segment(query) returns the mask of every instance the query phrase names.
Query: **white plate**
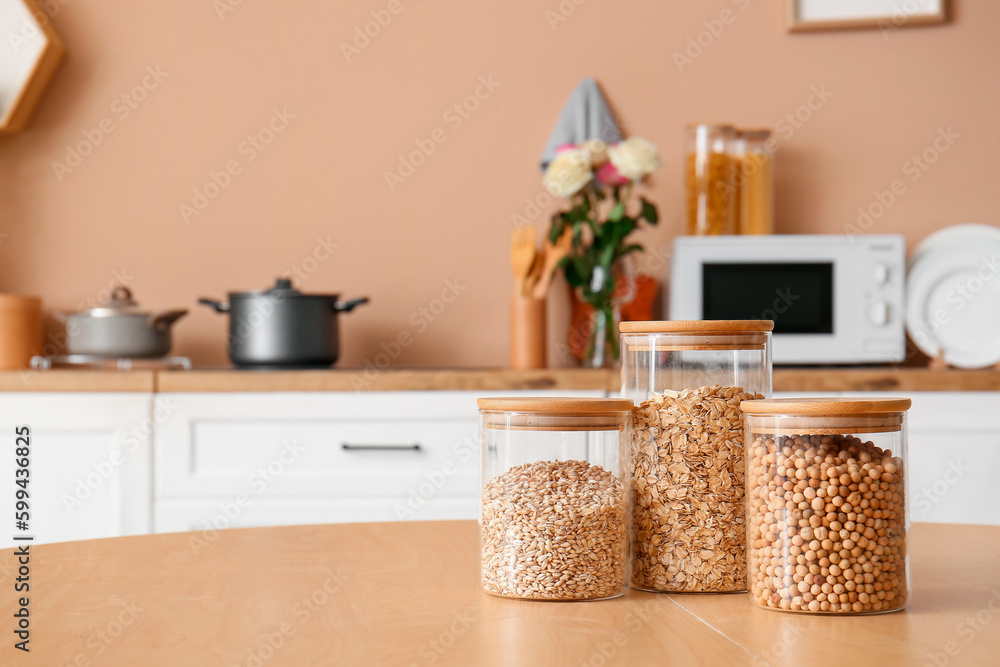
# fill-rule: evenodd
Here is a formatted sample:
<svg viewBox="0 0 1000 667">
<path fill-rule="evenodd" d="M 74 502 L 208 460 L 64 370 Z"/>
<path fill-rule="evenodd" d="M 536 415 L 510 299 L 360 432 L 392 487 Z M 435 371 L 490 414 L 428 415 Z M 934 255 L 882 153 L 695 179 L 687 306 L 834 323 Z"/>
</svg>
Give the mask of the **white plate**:
<svg viewBox="0 0 1000 667">
<path fill-rule="evenodd" d="M 970 247 L 965 240 L 955 246 L 926 252 L 911 265 L 907 280 L 906 328 L 915 344 L 927 355 L 933 357 L 941 353 L 946 363 L 961 368 L 981 368 L 1000 363 L 1000 235 L 988 243 L 983 236 Z"/>
<path fill-rule="evenodd" d="M 949 226 L 931 234 L 923 239 L 916 247 L 910 256 L 908 266 L 913 267 L 915 263 L 928 254 L 959 248 L 975 248 L 985 245 L 991 245 L 1000 244 L 1000 228 L 990 225 L 978 223 L 964 223 Z"/>
</svg>

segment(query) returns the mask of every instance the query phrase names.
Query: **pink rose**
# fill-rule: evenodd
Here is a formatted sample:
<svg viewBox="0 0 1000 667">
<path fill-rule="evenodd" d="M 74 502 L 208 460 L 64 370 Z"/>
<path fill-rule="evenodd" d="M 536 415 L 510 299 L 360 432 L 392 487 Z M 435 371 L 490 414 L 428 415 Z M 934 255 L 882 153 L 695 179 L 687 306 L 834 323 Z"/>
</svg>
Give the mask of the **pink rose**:
<svg viewBox="0 0 1000 667">
<path fill-rule="evenodd" d="M 596 178 L 601 184 L 609 186 L 620 186 L 628 183 L 628 179 L 622 176 L 611 162 L 607 162 L 597 171 Z"/>
<path fill-rule="evenodd" d="M 571 143 L 567 143 L 561 145 L 556 148 L 556 154 L 558 154 L 569 150 L 573 150 L 578 149 L 576 145 Z"/>
</svg>

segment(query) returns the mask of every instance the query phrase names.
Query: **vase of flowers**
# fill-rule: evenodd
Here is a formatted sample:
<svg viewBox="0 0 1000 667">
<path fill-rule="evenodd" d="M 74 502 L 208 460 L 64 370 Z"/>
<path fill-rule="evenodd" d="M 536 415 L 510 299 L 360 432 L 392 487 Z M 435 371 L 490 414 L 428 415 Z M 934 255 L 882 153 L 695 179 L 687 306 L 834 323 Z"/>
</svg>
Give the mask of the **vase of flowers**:
<svg viewBox="0 0 1000 667">
<path fill-rule="evenodd" d="M 572 242 L 569 252 L 559 265 L 567 281 L 581 300 L 593 308 L 583 362 L 586 367 L 616 366 L 620 356 L 617 331 L 619 305 L 630 300 L 628 256 L 644 249 L 640 244 L 629 242 L 628 238 L 644 221 L 654 226 L 659 221 L 656 206 L 641 196 L 633 202 L 634 186 L 660 167 L 658 151 L 652 143 L 639 137 L 632 137 L 611 146 L 598 139 L 562 146 L 545 171 L 543 183 L 550 193 L 569 200 L 570 208 L 553 215 L 548 237 L 553 243 L 565 234 L 571 234 Z"/>
</svg>

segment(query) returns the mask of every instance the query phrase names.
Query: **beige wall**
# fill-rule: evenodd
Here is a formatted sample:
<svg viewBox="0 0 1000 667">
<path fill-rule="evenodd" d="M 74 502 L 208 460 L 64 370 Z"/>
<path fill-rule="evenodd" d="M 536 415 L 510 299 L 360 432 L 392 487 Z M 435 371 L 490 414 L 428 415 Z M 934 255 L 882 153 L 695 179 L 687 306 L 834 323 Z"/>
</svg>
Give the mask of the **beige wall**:
<svg viewBox="0 0 1000 667">
<path fill-rule="evenodd" d="M 601 83 L 626 132 L 640 134 L 659 144 L 666 166 L 651 180 L 649 196 L 659 204 L 665 221 L 645 242 L 664 249 L 681 227 L 681 129 L 686 122 L 725 120 L 748 126 L 772 126 L 809 100 L 813 87 L 824 87 L 833 95 L 782 141 L 778 161 L 778 230 L 839 233 L 898 178 L 905 190 L 868 231 L 904 233 L 912 244 L 943 224 L 972 221 L 997 222 L 996 168 L 1000 125 L 1000 2 L 954 0 L 953 22 L 942 27 L 790 35 L 785 29 L 784 0 L 737 0 L 561 3 L 575 11 L 552 28 L 545 11 L 558 11 L 559 2 L 400 2 L 401 11 L 348 63 L 340 47 L 389 0 L 267 3 L 245 0 L 220 19 L 211 0 L 156 2 L 53 0 L 55 25 L 70 54 L 28 131 L 0 142 L 0 290 L 41 294 L 48 308 L 72 308 L 94 297 L 122 270 L 146 306 L 189 306 L 193 313 L 177 325 L 178 350 L 202 363 L 223 363 L 225 319 L 195 305 L 196 298 L 263 286 L 313 254 L 321 237 L 339 245 L 324 262 L 308 262 L 304 290 L 371 296 L 372 303 L 344 319 L 344 365 L 359 365 L 404 331 L 414 336 L 397 365 L 484 366 L 506 364 L 509 232 L 512 214 L 525 214 L 525 200 L 541 193 L 537 160 L 553 123 L 575 84 L 589 74 Z M 727 8 L 734 18 L 694 62 L 679 70 L 672 55 Z M 390 193 L 384 174 L 439 127 L 435 152 Z M 240 170 L 202 212 L 185 222 L 179 208 L 230 162 Z M 923 173 L 903 164 L 933 144 L 940 128 L 951 128 L 961 137 Z M 53 165 L 88 134 L 103 139 L 72 171 L 56 175 Z M 500 83 L 465 119 L 445 112 L 478 89 L 482 76 Z M 271 123 L 276 108 L 294 115 L 261 151 L 242 143 Z M 432 322 L 419 314 L 445 291 L 447 280 L 465 287 Z M 131 110 L 120 99 L 145 79 L 148 88 Z M 160 82 L 146 75 L 147 67 L 167 73 Z"/>
</svg>

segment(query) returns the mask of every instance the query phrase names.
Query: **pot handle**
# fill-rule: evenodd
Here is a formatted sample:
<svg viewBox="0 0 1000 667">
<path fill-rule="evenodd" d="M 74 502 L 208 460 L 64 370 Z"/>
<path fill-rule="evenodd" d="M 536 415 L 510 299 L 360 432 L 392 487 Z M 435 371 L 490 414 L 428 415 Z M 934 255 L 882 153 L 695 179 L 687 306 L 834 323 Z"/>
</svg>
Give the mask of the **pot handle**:
<svg viewBox="0 0 1000 667">
<path fill-rule="evenodd" d="M 198 303 L 204 305 L 211 307 L 218 313 L 226 313 L 230 311 L 230 302 L 221 302 L 205 298 L 199 298 Z"/>
<path fill-rule="evenodd" d="M 175 322 L 189 312 L 185 309 L 179 310 L 170 310 L 152 314 L 149 319 L 150 325 L 161 331 L 166 331 Z"/>
<path fill-rule="evenodd" d="M 335 302 L 332 307 L 333 311 L 347 313 L 351 312 L 356 306 L 368 303 L 369 299 L 366 297 L 362 297 L 343 302 Z"/>
</svg>

